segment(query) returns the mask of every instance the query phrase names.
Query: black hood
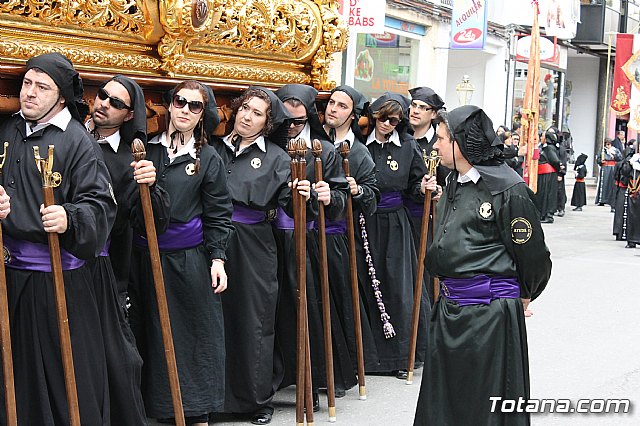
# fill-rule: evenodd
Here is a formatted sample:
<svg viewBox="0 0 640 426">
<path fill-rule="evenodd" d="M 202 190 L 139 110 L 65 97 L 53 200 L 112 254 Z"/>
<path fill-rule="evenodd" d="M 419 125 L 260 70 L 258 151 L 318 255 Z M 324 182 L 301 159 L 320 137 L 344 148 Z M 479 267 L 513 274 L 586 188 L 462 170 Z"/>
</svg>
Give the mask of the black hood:
<svg viewBox="0 0 640 426">
<path fill-rule="evenodd" d="M 468 105 L 456 108 L 446 114 L 446 122 L 464 157 L 473 165 L 495 165 L 502 162 L 502 158 L 503 142 L 497 137 L 493 128 L 493 124 L 491 120 L 481 108 L 471 105 Z"/>
<path fill-rule="evenodd" d="M 359 118 L 368 113 L 369 102 L 364 95 L 352 87 L 346 85 L 342 85 L 335 88 L 331 91 L 331 95 L 338 90 L 348 95 L 351 99 L 353 103 L 353 109 L 354 119 L 351 124 L 351 129 L 357 140 L 364 142 L 364 137 L 359 125 Z"/>
<path fill-rule="evenodd" d="M 397 102 L 401 106 L 402 110 L 401 119 L 400 123 L 396 126 L 396 130 L 401 134 L 407 131 L 408 127 L 408 113 L 410 102 L 408 98 L 400 94 L 390 92 L 386 92 L 378 98 L 370 105 L 369 110 L 371 114 L 375 113 L 381 108 L 383 104 L 390 100 Z M 372 126 L 376 126 L 372 122 Z"/>
<path fill-rule="evenodd" d="M 304 105 L 307 112 L 307 117 L 311 128 L 316 132 L 320 132 L 325 133 L 320 122 L 316 105 L 316 99 L 319 92 L 311 86 L 299 84 L 288 84 L 279 89 L 275 92 L 276 96 L 284 103 L 288 100 L 293 99 L 300 101 Z"/>
<path fill-rule="evenodd" d="M 577 157 L 574 167 L 575 170 L 579 165 L 584 165 L 588 157 L 586 154 L 582 153 Z"/>
<path fill-rule="evenodd" d="M 61 95 L 65 100 L 65 104 L 74 119 L 78 120 L 82 123 L 88 114 L 89 108 L 83 98 L 84 91 L 82 81 L 79 74 L 74 68 L 72 63 L 68 58 L 57 52 L 53 52 L 36 56 L 28 60 L 26 64 L 26 72 L 34 68 L 40 69 L 52 78 L 59 90 Z"/>
<path fill-rule="evenodd" d="M 408 89 L 412 100 L 419 100 L 433 107 L 437 110 L 444 108 L 444 102 L 439 95 L 434 92 L 432 88 L 426 87 L 416 87 L 418 88 Z"/>
<path fill-rule="evenodd" d="M 204 111 L 203 121 L 205 130 L 208 140 L 211 140 L 213 133 L 219 124 L 220 120 L 218 113 L 214 92 L 210 87 L 198 81 L 193 80 L 197 83 L 204 89 L 207 94 L 208 100 L 207 98 L 208 103 Z M 175 91 L 175 86 L 174 88 L 164 93 L 163 100 L 166 105 L 170 105 Z"/>
<path fill-rule="evenodd" d="M 142 89 L 133 79 L 122 75 L 116 75 L 109 81 L 115 81 L 122 85 L 127 91 L 131 100 L 131 106 L 134 113 L 132 119 L 123 123 L 120 129 L 121 138 L 124 143 L 129 144 L 136 138 L 139 138 L 145 145 L 147 141 L 147 131 L 146 108 L 144 96 Z"/>
</svg>

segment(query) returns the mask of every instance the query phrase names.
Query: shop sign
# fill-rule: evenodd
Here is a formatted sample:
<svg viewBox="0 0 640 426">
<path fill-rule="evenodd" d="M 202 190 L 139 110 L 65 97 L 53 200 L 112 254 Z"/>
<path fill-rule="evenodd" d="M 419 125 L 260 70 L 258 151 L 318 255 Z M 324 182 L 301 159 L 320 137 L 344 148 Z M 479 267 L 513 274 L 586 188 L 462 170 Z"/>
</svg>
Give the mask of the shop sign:
<svg viewBox="0 0 640 426">
<path fill-rule="evenodd" d="M 366 33 L 370 33 L 383 32 L 385 26 L 386 0 L 341 0 L 339 10 L 343 17 L 351 32 Z"/>
<path fill-rule="evenodd" d="M 486 38 L 487 26 L 487 13 L 486 0 L 455 0 L 453 3 L 452 20 L 451 39 L 450 49 L 473 49 L 480 50 L 484 48 Z"/>
<path fill-rule="evenodd" d="M 557 48 L 557 41 L 556 37 L 546 36 L 540 36 L 540 41 L 539 45 L 540 49 L 540 62 L 553 65 L 560 67 L 560 56 L 559 51 Z M 516 45 L 516 60 L 522 62 L 528 62 L 530 57 L 531 35 L 524 34 L 520 34 L 515 37 L 517 38 Z"/>
</svg>

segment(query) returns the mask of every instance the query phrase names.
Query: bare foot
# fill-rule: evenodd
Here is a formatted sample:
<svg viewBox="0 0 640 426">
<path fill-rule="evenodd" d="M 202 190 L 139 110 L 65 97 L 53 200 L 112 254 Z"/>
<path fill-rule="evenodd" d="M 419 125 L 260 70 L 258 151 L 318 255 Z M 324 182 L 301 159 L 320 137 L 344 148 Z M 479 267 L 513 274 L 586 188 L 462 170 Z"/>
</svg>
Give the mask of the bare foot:
<svg viewBox="0 0 640 426">
<path fill-rule="evenodd" d="M 533 311 L 529 309 L 525 309 L 524 312 L 524 316 L 527 318 L 533 316 Z"/>
</svg>

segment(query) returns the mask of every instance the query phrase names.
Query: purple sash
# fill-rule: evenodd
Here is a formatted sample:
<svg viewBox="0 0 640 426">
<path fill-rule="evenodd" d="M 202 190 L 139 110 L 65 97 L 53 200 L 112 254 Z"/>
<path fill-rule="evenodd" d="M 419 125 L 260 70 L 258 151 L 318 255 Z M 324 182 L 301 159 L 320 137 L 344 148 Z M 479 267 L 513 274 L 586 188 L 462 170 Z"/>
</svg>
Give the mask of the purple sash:
<svg viewBox="0 0 640 426">
<path fill-rule="evenodd" d="M 387 193 L 382 193 L 379 201 L 377 205 L 377 209 L 396 209 L 402 206 L 402 197 L 400 192 L 389 192 Z"/>
<path fill-rule="evenodd" d="M 347 229 L 346 224 L 346 220 L 337 220 L 339 221 L 326 220 L 325 223 L 325 230 L 326 234 L 345 234 Z"/>
<path fill-rule="evenodd" d="M 110 241 L 110 237 L 109 237 L 106 243 L 100 252 L 98 256 L 100 257 L 104 257 L 109 256 Z"/>
<path fill-rule="evenodd" d="M 403 198 L 403 203 L 404 205 L 407 209 L 410 215 L 414 217 L 420 217 L 420 219 L 423 215 L 424 208 L 424 204 L 422 203 L 418 203 L 411 199 L 407 198 Z"/>
<path fill-rule="evenodd" d="M 21 240 L 14 239 L 7 235 L 4 235 L 4 257 L 6 267 L 17 269 L 44 272 L 51 272 L 50 253 L 48 245 Z M 77 258 L 61 248 L 60 252 L 62 267 L 63 271 L 78 269 L 84 265 L 85 261 Z"/>
<path fill-rule="evenodd" d="M 234 204 L 233 207 L 232 221 L 250 225 L 265 222 L 266 218 L 266 215 L 264 211 L 255 210 L 248 207 L 242 205 Z"/>
<path fill-rule="evenodd" d="M 281 207 L 278 206 L 275 219 L 272 224 L 276 228 L 282 230 L 294 230 L 294 223 L 293 218 L 289 217 Z M 309 221 L 306 225 L 307 230 L 313 229 L 315 225 L 315 221 Z"/>
<path fill-rule="evenodd" d="M 160 250 L 170 251 L 181 250 L 196 247 L 203 243 L 203 229 L 201 216 L 197 216 L 185 223 L 171 222 L 165 233 L 158 235 L 158 244 Z M 136 234 L 134 237 L 134 243 L 139 246 L 148 247 L 147 238 Z"/>
<path fill-rule="evenodd" d="M 516 277 L 511 277 L 478 275 L 471 278 L 443 278 L 441 281 L 441 293 L 448 299 L 456 302 L 461 306 L 480 304 L 484 304 L 488 305 L 493 300 L 501 298 L 520 298 L 520 288 Z"/>
</svg>

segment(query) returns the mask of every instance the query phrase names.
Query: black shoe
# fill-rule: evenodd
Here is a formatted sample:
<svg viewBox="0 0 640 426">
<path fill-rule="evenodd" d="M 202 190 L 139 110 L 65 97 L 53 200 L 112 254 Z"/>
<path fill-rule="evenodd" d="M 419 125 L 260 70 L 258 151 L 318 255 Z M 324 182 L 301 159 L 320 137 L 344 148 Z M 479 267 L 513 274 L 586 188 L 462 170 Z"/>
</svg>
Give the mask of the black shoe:
<svg viewBox="0 0 640 426">
<path fill-rule="evenodd" d="M 557 216 L 559 217 L 563 217 L 565 215 L 565 211 L 564 210 L 560 210 L 559 212 L 558 210 Z"/>
<path fill-rule="evenodd" d="M 540 222 L 543 223 L 554 223 L 554 221 L 553 217 L 544 217 L 546 218 L 542 218 Z"/>
<path fill-rule="evenodd" d="M 582 211 L 582 207 L 576 207 L 571 210 L 575 211 Z"/>
<path fill-rule="evenodd" d="M 612 207 L 610 211 L 610 212 L 615 213 L 615 208 Z"/>
<path fill-rule="evenodd" d="M 407 370 L 398 370 L 395 374 L 396 378 L 401 380 L 405 380 L 408 378 L 408 374 Z"/>
<path fill-rule="evenodd" d="M 631 242 L 627 242 L 626 246 L 624 247 L 627 248 L 636 248 L 636 243 Z"/>
<path fill-rule="evenodd" d="M 314 392 L 313 395 L 313 412 L 318 412 L 320 408 L 319 399 L 319 394 L 316 392 Z"/>
<path fill-rule="evenodd" d="M 272 422 L 272 418 L 273 412 L 273 408 L 269 407 L 264 407 L 254 412 L 251 418 L 251 423 L 257 425 L 266 425 Z"/>
<path fill-rule="evenodd" d="M 343 398 L 346 394 L 346 390 L 344 389 L 342 389 L 336 388 L 334 392 L 335 394 L 335 398 Z"/>
<path fill-rule="evenodd" d="M 423 367 L 424 366 L 424 362 L 416 361 L 414 364 L 414 370 L 417 369 L 419 369 Z"/>
<path fill-rule="evenodd" d="M 602 203 L 599 203 L 596 205 L 600 206 L 604 206 L 606 204 Z"/>
</svg>

